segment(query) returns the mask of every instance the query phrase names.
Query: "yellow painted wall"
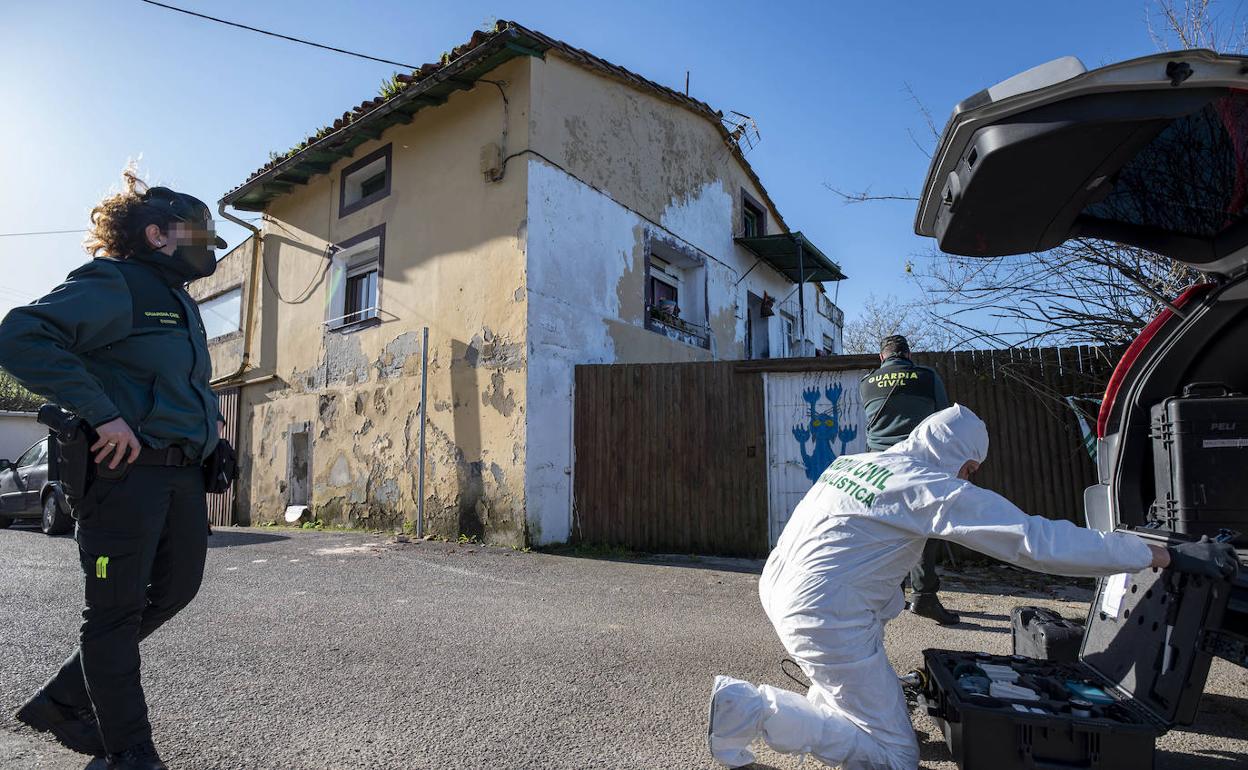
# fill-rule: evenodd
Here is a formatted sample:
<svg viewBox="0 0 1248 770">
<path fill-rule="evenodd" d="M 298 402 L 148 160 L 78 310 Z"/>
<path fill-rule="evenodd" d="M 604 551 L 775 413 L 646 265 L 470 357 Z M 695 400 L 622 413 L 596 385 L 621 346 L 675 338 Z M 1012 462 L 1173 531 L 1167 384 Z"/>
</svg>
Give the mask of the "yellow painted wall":
<svg viewBox="0 0 1248 770">
<path fill-rule="evenodd" d="M 265 275 L 251 378 L 275 377 L 244 388 L 242 400 L 245 483 L 239 485 L 239 511 L 253 523 L 278 519 L 287 505 L 291 432 L 305 426 L 311 435 L 312 509 L 326 522 L 372 527 L 393 526 L 415 518 L 419 423 L 421 327 L 429 326 L 429 408 L 426 530 L 451 536 L 464 531 L 504 543 L 523 544 L 525 264 L 524 260 L 525 166 L 513 162 L 502 182 L 487 182 L 479 170 L 481 146 L 501 141 L 503 105 L 496 87 L 483 84 L 416 113 L 410 124 L 392 127 L 331 169 L 270 203 L 263 226 Z M 382 223 L 386 228 L 379 325 L 347 333 L 326 330 L 331 287 L 326 249 Z M 390 196 L 340 219 L 339 181 L 342 168 L 387 143 L 393 147 Z M 504 79 L 511 106 L 509 133 L 513 147 L 527 142 L 529 64 L 518 58 L 492 72 L 492 79 Z"/>
</svg>

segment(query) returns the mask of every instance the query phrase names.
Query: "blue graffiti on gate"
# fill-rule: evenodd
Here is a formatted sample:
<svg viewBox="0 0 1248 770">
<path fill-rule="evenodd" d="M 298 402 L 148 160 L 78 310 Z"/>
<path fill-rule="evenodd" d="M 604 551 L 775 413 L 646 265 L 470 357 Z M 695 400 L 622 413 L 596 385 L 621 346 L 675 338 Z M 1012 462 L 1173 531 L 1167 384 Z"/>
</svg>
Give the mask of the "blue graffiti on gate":
<svg viewBox="0 0 1248 770">
<path fill-rule="evenodd" d="M 845 426 L 842 419 L 843 411 L 841 403 L 844 388 L 838 383 L 822 392 L 818 387 L 804 389 L 803 398 L 809 405 L 809 417 L 806 425 L 798 425 L 793 428 L 793 436 L 798 442 L 807 478 L 814 483 L 825 469 L 841 454 L 845 454 L 847 445 L 857 437 L 858 426 Z M 818 407 L 823 394 L 831 404 L 826 410 L 820 411 Z M 836 452 L 834 446 L 838 440 L 840 444 L 840 453 Z M 813 443 L 813 448 L 808 452 L 807 442 Z"/>
</svg>

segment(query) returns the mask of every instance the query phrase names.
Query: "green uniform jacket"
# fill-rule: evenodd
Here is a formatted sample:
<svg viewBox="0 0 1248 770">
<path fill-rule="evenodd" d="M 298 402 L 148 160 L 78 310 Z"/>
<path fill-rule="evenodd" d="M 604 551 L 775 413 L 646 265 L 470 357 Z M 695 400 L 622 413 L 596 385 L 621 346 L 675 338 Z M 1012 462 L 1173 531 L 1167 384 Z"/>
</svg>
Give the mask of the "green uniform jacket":
<svg viewBox="0 0 1248 770">
<path fill-rule="evenodd" d="M 903 356 L 892 356 L 881 367 L 862 379 L 860 383 L 860 396 L 867 418 L 867 447 L 873 451 L 882 451 L 907 438 L 914 427 L 931 414 L 950 406 L 943 381 L 932 368 L 917 365 Z"/>
<path fill-rule="evenodd" d="M 162 266 L 165 254 L 140 254 L 125 260 L 96 258 L 72 272 L 64 283 L 34 303 L 11 310 L 0 324 L 0 365 L 28 389 L 81 416 L 94 427 L 122 416 L 144 445 L 159 449 L 177 445 L 191 458 L 206 459 L 218 443 L 217 421 L 223 422 L 215 393 L 210 388 L 211 366 L 206 335 L 198 307 L 183 288 L 178 277 Z"/>
</svg>

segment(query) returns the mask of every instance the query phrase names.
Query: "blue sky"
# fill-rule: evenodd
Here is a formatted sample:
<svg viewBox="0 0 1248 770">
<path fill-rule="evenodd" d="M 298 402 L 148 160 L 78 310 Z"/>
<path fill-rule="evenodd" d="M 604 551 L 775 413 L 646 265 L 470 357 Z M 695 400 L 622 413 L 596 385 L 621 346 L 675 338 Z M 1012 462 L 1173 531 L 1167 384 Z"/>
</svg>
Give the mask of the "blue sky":
<svg viewBox="0 0 1248 770">
<path fill-rule="evenodd" d="M 748 157 L 791 226 L 805 232 L 851 276 L 840 286 L 839 301 L 851 319 L 867 294 L 914 296 L 904 265 L 931 247 L 912 231 L 913 202 L 844 204 L 824 187 L 917 195 L 929 162 L 913 139 L 930 144 L 928 130 L 906 88 L 928 106 L 940 126 L 957 100 L 1020 71 L 1062 55 L 1077 55 L 1090 67 L 1155 51 L 1145 23 L 1150 0 L 1027 3 L 978 0 L 961 3 L 661 1 L 516 3 L 282 0 L 169 0 L 172 5 L 413 65 L 433 60 L 499 16 L 518 21 L 670 86 L 683 87 L 686 69 L 691 72 L 691 94 L 722 110 L 735 110 L 755 117 L 763 139 Z M 266 161 L 270 150 L 284 149 L 367 97 L 395 69 L 207 22 L 131 0 L 47 0 L 36 3 L 7 3 L 0 33 L 0 146 L 5 147 L 8 183 L 0 186 L 0 233 L 84 228 L 90 207 L 117 184 L 126 159 L 139 157 L 151 180 L 192 193 L 212 203 Z M 0 311 L 42 295 L 85 259 L 79 233 L 0 238 Z M 237 242 L 238 229 L 223 229 L 227 241 Z"/>
</svg>

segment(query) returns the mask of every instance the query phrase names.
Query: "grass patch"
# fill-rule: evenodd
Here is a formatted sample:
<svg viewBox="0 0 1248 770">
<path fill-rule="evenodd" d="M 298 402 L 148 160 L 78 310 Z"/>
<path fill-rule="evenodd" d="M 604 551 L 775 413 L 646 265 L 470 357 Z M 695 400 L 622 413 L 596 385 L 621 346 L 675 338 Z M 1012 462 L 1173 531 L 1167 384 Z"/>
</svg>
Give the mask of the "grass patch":
<svg viewBox="0 0 1248 770">
<path fill-rule="evenodd" d="M 648 555 L 619 546 L 596 544 L 579 543 L 572 545 L 561 544 L 542 547 L 538 549 L 541 553 L 579 558 L 610 560 L 622 560 L 633 561 L 643 558 Z"/>
</svg>

